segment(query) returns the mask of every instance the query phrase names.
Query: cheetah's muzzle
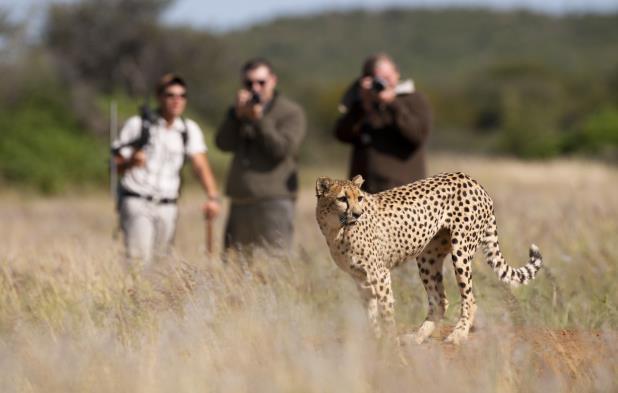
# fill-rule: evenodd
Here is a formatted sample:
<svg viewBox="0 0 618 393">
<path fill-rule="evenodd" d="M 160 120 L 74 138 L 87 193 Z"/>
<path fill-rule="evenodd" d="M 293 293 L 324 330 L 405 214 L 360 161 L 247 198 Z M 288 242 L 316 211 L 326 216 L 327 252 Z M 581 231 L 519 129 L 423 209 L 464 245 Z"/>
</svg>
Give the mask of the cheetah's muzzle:
<svg viewBox="0 0 618 393">
<path fill-rule="evenodd" d="M 352 213 L 350 214 L 341 215 L 340 218 L 340 222 L 343 226 L 347 226 L 355 224 L 360 217 L 362 213 Z"/>
</svg>

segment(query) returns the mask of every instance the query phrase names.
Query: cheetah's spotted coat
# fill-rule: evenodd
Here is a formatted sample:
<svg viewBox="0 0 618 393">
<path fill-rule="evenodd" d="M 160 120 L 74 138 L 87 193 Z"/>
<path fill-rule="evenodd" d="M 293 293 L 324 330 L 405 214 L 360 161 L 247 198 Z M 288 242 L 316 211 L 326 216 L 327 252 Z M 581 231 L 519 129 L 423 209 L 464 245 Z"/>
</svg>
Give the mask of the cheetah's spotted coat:
<svg viewBox="0 0 618 393">
<path fill-rule="evenodd" d="M 472 289 L 471 263 L 478 245 L 482 245 L 486 260 L 501 280 L 512 285 L 525 284 L 534 278 L 542 264 L 541 254 L 535 245 L 531 245 L 529 262 L 523 267 L 513 268 L 506 263 L 500 251 L 492 200 L 478 183 L 463 173 L 446 173 L 376 194 L 369 194 L 360 190 L 363 180 L 360 175 L 351 180 L 334 180 L 323 177 L 318 179 L 316 185 L 317 204 L 316 217 L 335 263 L 354 278 L 367 307 L 368 315 L 377 336 L 382 334 L 381 320 L 386 323 L 389 335 L 394 335 L 394 301 L 389 270 L 412 258 L 416 258 L 421 278 L 428 296 L 429 308 L 427 317 L 414 337 L 419 344 L 432 334 L 436 324 L 443 318 L 448 305 L 444 289 L 442 272 L 443 260 L 450 252 L 462 299 L 460 318 L 446 341 L 456 343 L 465 339 L 474 320 L 476 307 Z"/>
</svg>

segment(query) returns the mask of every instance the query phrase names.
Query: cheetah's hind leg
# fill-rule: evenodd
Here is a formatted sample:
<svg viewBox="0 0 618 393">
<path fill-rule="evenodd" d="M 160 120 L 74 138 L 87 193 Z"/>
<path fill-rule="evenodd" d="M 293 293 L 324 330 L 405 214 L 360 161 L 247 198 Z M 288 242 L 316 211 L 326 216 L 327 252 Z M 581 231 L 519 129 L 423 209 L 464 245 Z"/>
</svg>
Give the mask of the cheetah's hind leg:
<svg viewBox="0 0 618 393">
<path fill-rule="evenodd" d="M 452 257 L 456 278 L 460 292 L 462 304 L 461 304 L 460 317 L 454 329 L 445 340 L 448 343 L 458 344 L 467 339 L 468 333 L 473 324 L 477 307 L 472 290 L 472 283 L 471 264 L 476 248 L 475 246 L 464 247 L 461 240 L 452 248 Z"/>
<path fill-rule="evenodd" d="M 420 276 L 428 296 L 428 313 L 425 320 L 412 339 L 419 345 L 430 337 L 439 322 L 443 319 L 448 307 L 448 302 L 445 293 L 442 270 L 444 259 L 451 249 L 450 234 L 447 229 L 441 229 L 427 245 L 417 258 L 417 262 Z"/>
</svg>

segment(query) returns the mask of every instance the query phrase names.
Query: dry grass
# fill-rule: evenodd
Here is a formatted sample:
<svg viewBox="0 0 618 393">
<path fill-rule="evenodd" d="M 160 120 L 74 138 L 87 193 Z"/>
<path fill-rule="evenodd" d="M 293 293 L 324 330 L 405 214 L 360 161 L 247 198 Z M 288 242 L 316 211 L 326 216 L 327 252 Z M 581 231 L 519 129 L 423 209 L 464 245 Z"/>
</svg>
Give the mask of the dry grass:
<svg viewBox="0 0 618 393">
<path fill-rule="evenodd" d="M 504 254 L 512 265 L 522 265 L 532 241 L 541 247 L 546 267 L 530 286 L 513 290 L 504 287 L 479 257 L 475 264 L 475 291 L 479 305 L 478 328 L 462 347 L 445 346 L 439 340 L 455 322 L 459 303 L 451 267 L 444 269 L 451 306 L 445 327 L 427 344 L 405 348 L 409 366 L 401 367 L 396 356 L 371 338 L 352 281 L 331 262 L 313 216 L 313 192 L 308 186 L 299 201 L 297 238 L 303 241 L 296 255 L 280 262 L 266 255 L 256 255 L 251 264 L 224 265 L 217 259 L 204 258 L 203 224 L 197 210 L 198 193 L 188 192 L 184 197 L 175 257 L 144 273 L 130 272 L 122 263 L 120 243 L 111 239 L 114 222 L 111 203 L 100 195 L 47 200 L 8 193 L 0 197 L 0 386 L 1 392 L 354 392 L 421 391 L 478 392 L 559 391 L 616 391 L 618 370 L 618 242 L 618 169 L 585 162 L 522 163 L 514 161 L 444 156 L 434 157 L 432 171 L 463 170 L 480 181 L 496 200 L 499 230 Z M 413 263 L 399 269 L 394 278 L 400 331 L 412 331 L 422 321 L 426 309 L 425 296 Z M 304 184 L 311 184 L 315 173 L 305 173 Z"/>
</svg>

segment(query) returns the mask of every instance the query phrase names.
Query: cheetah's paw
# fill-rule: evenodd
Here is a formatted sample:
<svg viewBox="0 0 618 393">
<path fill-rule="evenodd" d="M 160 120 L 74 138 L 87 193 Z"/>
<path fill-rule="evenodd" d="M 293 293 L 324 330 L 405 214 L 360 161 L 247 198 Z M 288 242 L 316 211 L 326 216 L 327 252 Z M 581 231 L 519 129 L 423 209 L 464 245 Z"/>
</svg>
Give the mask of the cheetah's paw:
<svg viewBox="0 0 618 393">
<path fill-rule="evenodd" d="M 446 337 L 445 341 L 446 343 L 450 343 L 455 345 L 459 345 L 460 344 L 466 340 L 468 335 L 467 332 L 462 329 L 458 329 L 456 328 L 450 335 Z"/>
</svg>

